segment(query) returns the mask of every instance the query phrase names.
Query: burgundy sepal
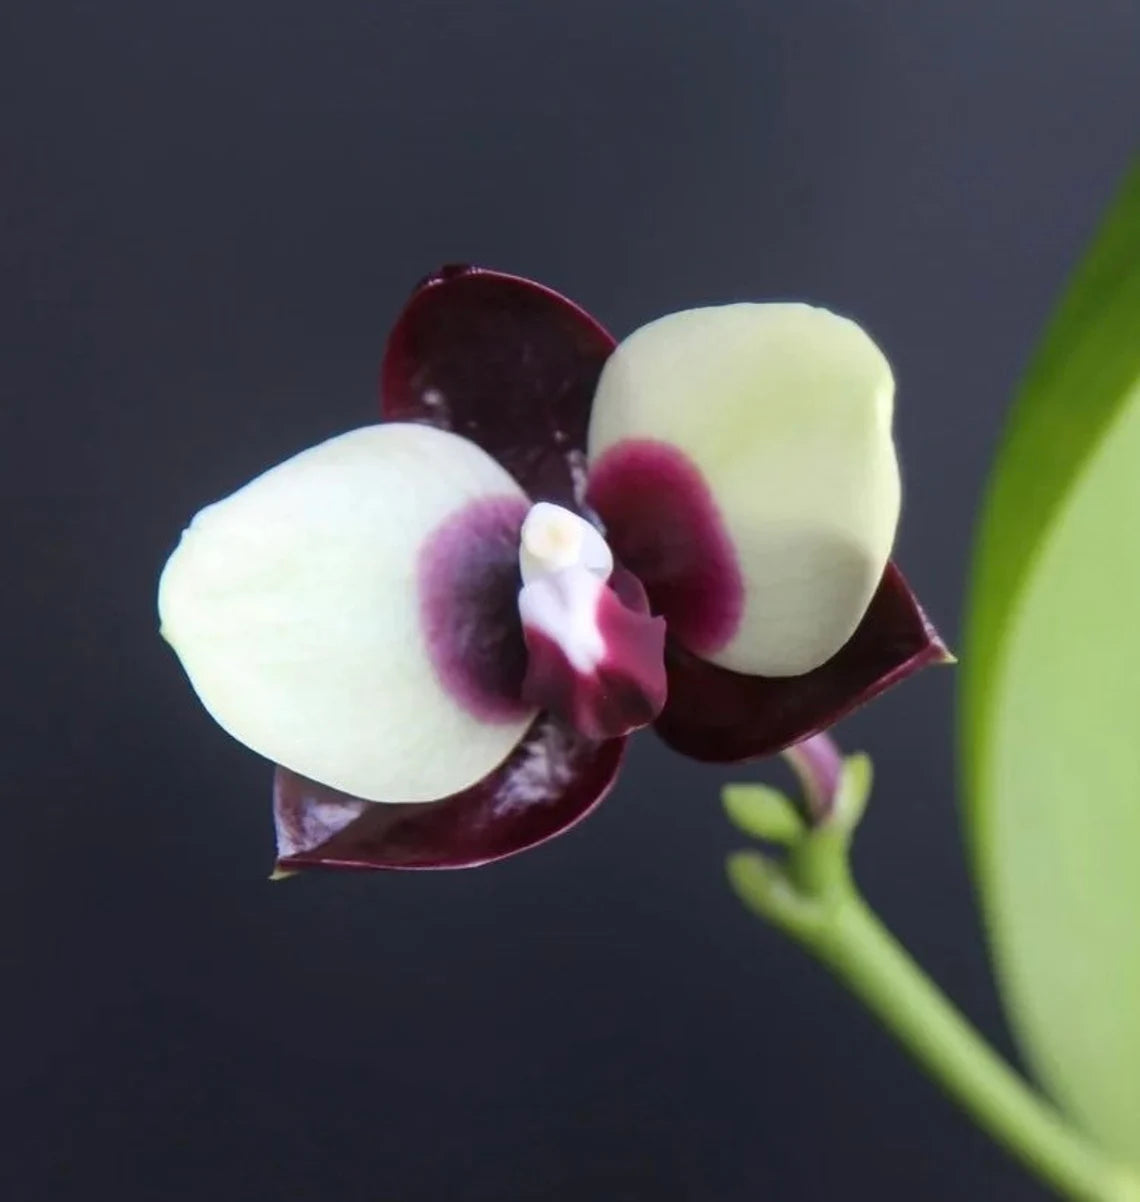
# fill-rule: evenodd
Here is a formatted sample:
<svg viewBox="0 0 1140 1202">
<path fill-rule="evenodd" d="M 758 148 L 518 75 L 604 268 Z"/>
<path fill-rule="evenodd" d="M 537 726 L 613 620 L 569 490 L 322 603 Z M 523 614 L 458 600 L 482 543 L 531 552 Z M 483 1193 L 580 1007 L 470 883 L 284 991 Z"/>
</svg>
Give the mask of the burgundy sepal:
<svg viewBox="0 0 1140 1202">
<path fill-rule="evenodd" d="M 480 445 L 508 469 L 533 500 L 547 500 L 577 508 L 584 485 L 586 434 L 596 382 L 616 340 L 584 311 L 554 291 L 523 278 L 470 266 L 449 266 L 419 284 L 389 335 L 381 370 L 381 409 L 385 420 L 427 422 L 455 432 Z"/>
<path fill-rule="evenodd" d="M 707 762 L 732 762 L 772 754 L 825 729 L 862 704 L 923 667 L 953 659 L 893 562 L 888 568 L 862 622 L 845 646 L 826 663 L 801 677 L 769 678 L 735 673 L 700 659 L 670 640 L 667 645 L 668 700 L 654 727 L 665 742 L 682 754 Z"/>
<path fill-rule="evenodd" d="M 285 871 L 307 868 L 348 869 L 435 869 L 474 867 L 521 852 L 564 832 L 591 812 L 606 796 L 616 777 L 626 744 L 623 738 L 598 743 L 581 737 L 554 719 L 543 714 L 504 764 L 468 790 L 438 801 L 419 804 L 370 803 L 309 780 L 281 767 L 277 768 L 274 785 L 274 812 L 278 844 L 278 868 Z"/>
</svg>

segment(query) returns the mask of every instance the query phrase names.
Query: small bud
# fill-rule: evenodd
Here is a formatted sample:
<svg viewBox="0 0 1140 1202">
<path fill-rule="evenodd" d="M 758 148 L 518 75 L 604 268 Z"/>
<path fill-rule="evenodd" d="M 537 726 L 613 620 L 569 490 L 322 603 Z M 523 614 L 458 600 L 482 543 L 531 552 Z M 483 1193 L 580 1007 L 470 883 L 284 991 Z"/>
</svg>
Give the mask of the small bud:
<svg viewBox="0 0 1140 1202">
<path fill-rule="evenodd" d="M 829 820 L 842 775 L 843 757 L 838 747 L 828 734 L 824 732 L 810 737 L 786 749 L 782 754 L 795 773 L 801 786 L 812 826 Z"/>
<path fill-rule="evenodd" d="M 786 846 L 791 845 L 804 834 L 805 822 L 793 801 L 783 793 L 766 785 L 737 783 L 728 785 L 722 791 L 722 800 L 728 817 L 739 830 L 751 837 Z"/>
<path fill-rule="evenodd" d="M 859 752 L 844 758 L 832 813 L 832 820 L 848 831 L 853 831 L 863 816 L 870 794 L 873 782 L 873 766 L 869 755 Z"/>
</svg>

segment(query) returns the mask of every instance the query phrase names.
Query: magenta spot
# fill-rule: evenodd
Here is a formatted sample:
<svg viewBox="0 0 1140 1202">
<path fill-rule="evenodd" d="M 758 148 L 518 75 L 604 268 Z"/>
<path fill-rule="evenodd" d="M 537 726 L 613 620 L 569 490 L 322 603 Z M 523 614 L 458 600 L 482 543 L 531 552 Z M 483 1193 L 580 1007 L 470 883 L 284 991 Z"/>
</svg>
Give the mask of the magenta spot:
<svg viewBox="0 0 1140 1202">
<path fill-rule="evenodd" d="M 518 561 L 521 525 L 530 504 L 522 497 L 499 497 L 477 499 L 448 517 L 427 539 L 418 558 L 418 585 L 422 627 L 428 652 L 439 681 L 458 703 L 476 717 L 489 722 L 515 720 L 529 710 L 520 697 L 527 659 L 516 598 L 521 584 Z"/>
<path fill-rule="evenodd" d="M 735 552 L 703 473 L 680 450 L 668 444 L 649 440 L 623 440 L 607 450 L 590 470 L 587 501 L 605 523 L 607 540 L 616 556 L 644 585 L 654 612 L 665 616 L 671 636 L 695 653 L 708 656 L 723 647 L 737 631 L 744 605 L 744 587 Z"/>
</svg>

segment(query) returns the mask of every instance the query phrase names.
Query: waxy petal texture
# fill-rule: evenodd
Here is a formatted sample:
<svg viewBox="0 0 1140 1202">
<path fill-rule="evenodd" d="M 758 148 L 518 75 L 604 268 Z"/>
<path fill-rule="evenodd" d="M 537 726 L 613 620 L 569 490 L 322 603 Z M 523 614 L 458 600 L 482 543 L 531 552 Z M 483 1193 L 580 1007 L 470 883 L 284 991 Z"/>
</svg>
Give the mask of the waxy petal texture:
<svg viewBox="0 0 1140 1202">
<path fill-rule="evenodd" d="M 593 396 L 602 368 L 616 341 L 584 311 L 547 287 L 508 274 L 460 266 L 442 269 L 417 287 L 388 339 L 381 372 L 381 411 L 387 420 L 427 422 L 472 440 L 501 462 L 532 498 L 577 507 L 584 482 L 586 433 Z"/>
<path fill-rule="evenodd" d="M 603 520 L 614 555 L 644 580 L 652 601 L 687 649 L 732 671 L 789 677 L 807 673 L 833 656 L 854 633 L 880 581 L 891 549 L 899 510 L 899 478 L 891 431 L 894 384 L 889 364 L 871 339 L 852 321 L 804 304 L 735 304 L 672 314 L 643 327 L 621 343 L 607 362 L 599 383 L 589 431 L 590 500 Z"/>
<path fill-rule="evenodd" d="M 509 758 L 485 779 L 453 797 L 421 805 L 374 805 L 279 768 L 275 780 L 274 807 L 278 839 L 279 869 L 288 870 L 304 868 L 419 869 L 474 867 L 528 849 L 567 830 L 591 812 L 611 789 L 624 753 L 624 738 L 599 743 L 584 739 L 550 717 L 541 716 Z"/>
<path fill-rule="evenodd" d="M 371 801 L 418 802 L 447 797 L 479 781 L 504 761 L 529 729 L 536 711 L 519 700 L 525 657 L 517 611 L 519 531 L 528 503 L 512 478 L 478 447 L 451 434 L 422 425 L 392 424 L 355 430 L 301 453 L 196 516 L 165 568 L 158 593 L 162 627 L 205 707 L 228 732 L 248 747 L 296 772 Z"/>
<path fill-rule="evenodd" d="M 951 662 L 952 657 L 919 606 L 897 567 L 890 564 L 865 616 L 853 636 L 833 658 L 810 673 L 794 678 L 773 678 L 735 673 L 700 659 L 673 642 L 667 646 L 668 700 L 654 728 L 668 745 L 691 758 L 713 762 L 733 762 L 772 754 L 823 730 L 865 702 L 928 664 Z"/>
</svg>

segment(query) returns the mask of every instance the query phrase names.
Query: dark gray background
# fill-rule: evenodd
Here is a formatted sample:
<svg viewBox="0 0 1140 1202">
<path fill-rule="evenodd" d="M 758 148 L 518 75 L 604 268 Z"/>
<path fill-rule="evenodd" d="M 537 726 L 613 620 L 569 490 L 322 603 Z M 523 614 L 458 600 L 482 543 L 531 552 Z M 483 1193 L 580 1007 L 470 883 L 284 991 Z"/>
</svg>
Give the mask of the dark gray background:
<svg viewBox="0 0 1140 1202">
<path fill-rule="evenodd" d="M 541 278 L 582 301 L 619 333 L 667 310 L 733 298 L 808 297 L 858 315 L 894 358 L 907 500 L 898 556 L 949 638 L 957 635 L 971 525 L 1011 389 L 1059 287 L 1135 144 L 1140 101 L 1138 3 L 551 0 L 7 2 L 0 13 L 3 162 L 0 184 L 0 475 L 6 535 L 3 657 L 2 1088 L 7 1097 L 0 1189 L 6 1199 L 557 1202 L 870 1198 L 1031 1199 L 1042 1195 L 955 1112 L 812 962 L 741 911 L 722 881 L 722 857 L 739 842 L 716 803 L 721 773 L 681 761 L 642 735 L 620 786 L 598 816 L 553 845 L 486 871 L 431 875 L 317 876 L 270 886 L 269 770 L 211 726 L 154 631 L 155 573 L 194 509 L 304 445 L 374 417 L 374 376 L 384 334 L 410 284 L 440 261 L 467 259 Z M 1008 1048 L 962 857 L 952 778 L 953 672 L 928 672 L 846 724 L 843 739 L 875 753 L 880 781 L 856 854 L 866 891 L 910 947 L 991 1036 Z"/>
</svg>

